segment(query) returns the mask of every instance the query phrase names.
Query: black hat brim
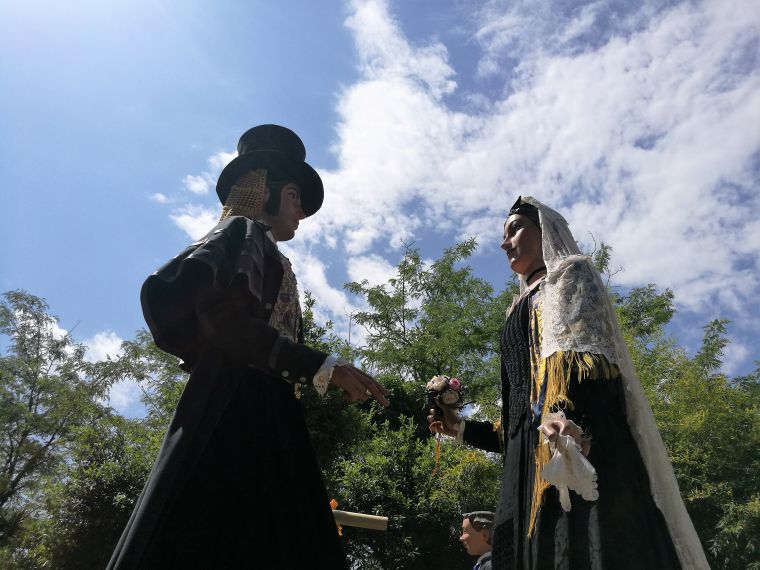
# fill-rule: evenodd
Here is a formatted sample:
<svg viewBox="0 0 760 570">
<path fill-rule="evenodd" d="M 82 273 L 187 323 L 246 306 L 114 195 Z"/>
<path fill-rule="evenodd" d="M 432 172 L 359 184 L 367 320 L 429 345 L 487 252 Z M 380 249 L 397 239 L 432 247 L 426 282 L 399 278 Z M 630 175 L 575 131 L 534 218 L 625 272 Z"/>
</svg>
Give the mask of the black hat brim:
<svg viewBox="0 0 760 570">
<path fill-rule="evenodd" d="M 239 156 L 232 160 L 223 170 L 219 176 L 216 187 L 217 193 L 222 204 L 224 204 L 232 186 L 239 177 L 249 171 L 262 168 L 269 170 L 273 169 L 292 178 L 299 186 L 301 191 L 301 205 L 305 216 L 311 216 L 322 207 L 324 196 L 323 182 L 317 172 L 306 162 L 290 160 L 278 151 L 263 150 L 250 152 Z"/>
</svg>

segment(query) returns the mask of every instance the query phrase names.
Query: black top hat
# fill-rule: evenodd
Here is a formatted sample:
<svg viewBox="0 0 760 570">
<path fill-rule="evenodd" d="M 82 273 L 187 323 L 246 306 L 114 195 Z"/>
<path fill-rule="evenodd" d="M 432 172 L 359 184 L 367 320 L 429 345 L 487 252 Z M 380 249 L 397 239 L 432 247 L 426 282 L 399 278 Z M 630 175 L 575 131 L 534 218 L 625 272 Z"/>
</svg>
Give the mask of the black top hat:
<svg viewBox="0 0 760 570">
<path fill-rule="evenodd" d="M 302 141 L 292 130 L 278 125 L 266 124 L 251 128 L 242 135 L 237 146 L 238 156 L 225 167 L 218 178 L 216 188 L 220 201 L 224 204 L 232 186 L 240 176 L 249 171 L 261 168 L 272 169 L 290 178 L 299 185 L 301 192 L 301 202 L 303 211 L 306 216 L 314 214 L 322 205 L 324 194 L 322 181 L 317 173 L 305 160 L 306 151 Z"/>
</svg>

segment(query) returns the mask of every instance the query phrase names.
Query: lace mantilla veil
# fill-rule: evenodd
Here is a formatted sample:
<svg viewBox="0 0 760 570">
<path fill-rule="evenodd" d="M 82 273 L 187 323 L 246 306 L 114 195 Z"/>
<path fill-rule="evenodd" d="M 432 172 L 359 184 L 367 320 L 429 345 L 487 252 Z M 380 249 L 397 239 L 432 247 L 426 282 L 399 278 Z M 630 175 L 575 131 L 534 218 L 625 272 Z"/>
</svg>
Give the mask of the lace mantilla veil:
<svg viewBox="0 0 760 570">
<path fill-rule="evenodd" d="M 595 353 L 603 355 L 620 369 L 624 391 L 628 425 L 637 445 L 648 473 L 653 499 L 663 514 L 683 569 L 709 569 L 701 544 L 682 500 L 672 467 L 641 384 L 636 375 L 611 302 L 601 278 L 589 256 L 581 254 L 566 221 L 560 214 L 531 197 L 523 197 L 522 202 L 535 206 L 538 210 L 542 233 L 543 256 L 547 271 L 543 286 L 541 358 L 545 359 L 558 351 Z M 528 289 L 521 278 L 521 293 Z"/>
</svg>

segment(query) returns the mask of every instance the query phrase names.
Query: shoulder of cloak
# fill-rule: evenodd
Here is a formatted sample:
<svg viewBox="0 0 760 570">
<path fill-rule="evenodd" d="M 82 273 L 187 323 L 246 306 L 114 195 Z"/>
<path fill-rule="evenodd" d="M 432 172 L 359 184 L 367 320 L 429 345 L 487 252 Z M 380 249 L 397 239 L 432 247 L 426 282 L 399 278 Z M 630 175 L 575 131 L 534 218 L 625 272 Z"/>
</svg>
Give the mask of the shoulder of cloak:
<svg viewBox="0 0 760 570">
<path fill-rule="evenodd" d="M 205 236 L 191 245 L 147 278 L 141 289 L 141 303 L 144 317 L 157 345 L 162 349 L 187 361 L 192 360 L 198 336 L 198 324 L 195 309 L 195 301 L 200 288 L 211 286 L 218 291 L 224 291 L 238 274 L 246 275 L 249 293 L 261 303 L 263 293 L 265 252 L 275 247 L 266 236 L 266 227 L 245 217 L 237 216 L 222 221 Z"/>
<path fill-rule="evenodd" d="M 619 365 L 619 355 L 615 345 L 618 332 L 616 316 L 606 288 L 591 259 L 583 255 L 573 255 L 568 257 L 548 274 L 543 285 L 543 295 L 539 298 L 542 324 L 541 329 L 541 357 L 546 358 L 559 351 L 563 352 L 590 353 L 605 356 L 610 363 Z"/>
</svg>

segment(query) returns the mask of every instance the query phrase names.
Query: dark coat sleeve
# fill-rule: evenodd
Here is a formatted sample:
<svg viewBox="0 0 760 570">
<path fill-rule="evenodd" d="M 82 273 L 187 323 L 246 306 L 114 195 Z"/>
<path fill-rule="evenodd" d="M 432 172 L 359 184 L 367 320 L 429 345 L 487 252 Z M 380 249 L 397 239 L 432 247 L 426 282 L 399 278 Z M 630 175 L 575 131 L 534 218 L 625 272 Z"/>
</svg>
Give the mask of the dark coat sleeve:
<svg viewBox="0 0 760 570">
<path fill-rule="evenodd" d="M 205 340 L 224 352 L 233 360 L 239 363 L 253 366 L 270 374 L 292 382 L 310 383 L 327 355 L 283 336 L 260 318 L 253 316 L 250 306 L 253 302 L 248 293 L 245 282 L 242 278 L 236 278 L 228 290 L 222 293 L 211 287 L 202 288 L 197 297 L 197 306 L 196 313 L 199 321 L 201 334 Z"/>
<path fill-rule="evenodd" d="M 463 441 L 472 446 L 486 451 L 498 453 L 502 452 L 499 435 L 491 422 L 483 422 L 467 420 L 465 423 L 465 430 L 463 436 Z"/>
<path fill-rule="evenodd" d="M 196 305 L 199 288 L 209 286 L 220 292 L 226 291 L 238 275 L 245 279 L 250 297 L 259 316 L 265 317 L 264 306 L 267 289 L 278 289 L 282 276 L 282 268 L 274 266 L 268 267 L 266 251 L 268 240 L 264 226 L 243 217 L 231 217 L 219 224 L 203 238 L 186 249 L 147 278 L 141 290 L 141 303 L 145 319 L 157 345 L 162 349 L 179 357 L 191 367 L 194 359 L 200 350 L 199 342 L 201 338 Z"/>
<path fill-rule="evenodd" d="M 243 217 L 232 217 L 217 225 L 210 233 L 177 256 L 147 279 L 140 294 L 144 317 L 158 347 L 184 360 L 184 369 L 191 370 L 203 346 L 209 343 L 221 350 L 235 362 L 253 366 L 265 372 L 291 381 L 310 382 L 326 355 L 285 338 L 267 324 L 282 278 L 282 266 L 276 247 L 266 236 L 266 229 L 260 224 Z"/>
<path fill-rule="evenodd" d="M 593 437 L 595 431 L 600 432 L 608 429 L 606 422 L 623 421 L 625 416 L 622 385 L 619 371 L 617 367 L 610 364 L 603 355 L 591 355 L 596 363 L 590 372 L 586 372 L 582 380 L 576 366 L 572 371 L 568 391 L 568 397 L 572 405 L 563 405 L 562 410 L 567 418 L 573 421 L 584 430 L 587 436 Z"/>
</svg>

